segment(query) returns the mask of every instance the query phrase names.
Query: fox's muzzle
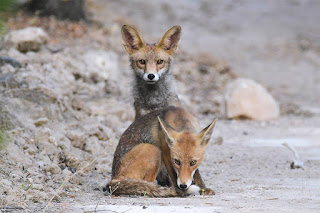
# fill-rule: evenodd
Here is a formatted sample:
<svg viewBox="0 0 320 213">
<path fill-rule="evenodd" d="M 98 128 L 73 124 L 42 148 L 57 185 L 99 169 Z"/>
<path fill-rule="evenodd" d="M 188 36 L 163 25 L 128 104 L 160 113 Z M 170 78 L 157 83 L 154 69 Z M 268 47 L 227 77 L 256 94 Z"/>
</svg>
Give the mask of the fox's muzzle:
<svg viewBox="0 0 320 213">
<path fill-rule="evenodd" d="M 143 79 L 149 84 L 153 84 L 157 82 L 160 78 L 160 76 L 156 73 L 144 73 L 143 75 Z"/>
<path fill-rule="evenodd" d="M 196 170 L 194 170 L 192 171 L 191 176 L 185 174 L 184 172 L 182 173 L 177 170 L 176 169 L 177 175 L 177 185 L 179 188 L 184 190 L 189 188 L 192 185 L 193 179 L 194 174 Z M 182 175 L 184 176 L 181 176 Z"/>
<path fill-rule="evenodd" d="M 184 182 L 181 182 L 180 178 L 178 176 L 177 181 L 177 186 L 181 189 L 186 189 L 190 187 L 192 183 L 193 179 L 193 178 L 190 179 Z"/>
</svg>

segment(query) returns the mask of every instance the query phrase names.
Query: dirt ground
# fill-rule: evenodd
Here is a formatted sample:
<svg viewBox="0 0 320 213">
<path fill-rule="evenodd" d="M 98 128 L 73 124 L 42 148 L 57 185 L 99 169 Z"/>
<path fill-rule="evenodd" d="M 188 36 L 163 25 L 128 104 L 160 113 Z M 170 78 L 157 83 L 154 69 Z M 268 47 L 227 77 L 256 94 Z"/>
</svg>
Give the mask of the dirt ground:
<svg viewBox="0 0 320 213">
<path fill-rule="evenodd" d="M 179 0 L 174 2 L 157 0 L 148 2 L 137 0 L 131 2 L 92 0 L 87 2 L 93 23 L 74 23 L 30 16 L 20 13 L 10 19 L 9 26 L 12 30 L 32 26 L 40 26 L 49 34 L 50 40 L 37 52 L 20 53 L 15 48 L 3 45 L 0 54 L 16 58 L 22 65 L 19 69 L 6 64 L 0 67 L 0 106 L 1 124 L 8 128 L 12 141 L 5 150 L 0 150 L 0 212 L 218 212 L 319 212 L 320 204 L 320 28 L 317 22 L 320 18 L 320 3 L 316 1 L 270 1 L 264 2 L 240 1 L 201 1 Z M 113 153 L 121 134 L 132 122 L 134 115 L 130 93 L 132 74 L 129 68 L 128 57 L 121 44 L 120 28 L 122 24 L 133 24 L 147 41 L 155 41 L 170 27 L 178 24 L 182 26 L 182 40 L 176 55 L 174 73 L 180 98 L 184 107 L 196 115 L 201 126 L 205 126 L 216 117 L 220 118 L 214 132 L 214 137 L 223 137 L 222 145 L 210 143 L 200 170 L 207 186 L 215 190 L 216 196 L 195 196 L 183 198 L 113 197 L 104 195 L 100 190 L 110 179 Z M 237 77 L 251 78 L 265 86 L 280 104 L 281 117 L 274 121 L 227 120 L 224 115 L 223 97 L 225 85 Z M 285 142 L 294 147 L 304 163 L 304 169 L 291 169 L 290 164 L 294 158 L 293 153 L 281 144 Z"/>
</svg>

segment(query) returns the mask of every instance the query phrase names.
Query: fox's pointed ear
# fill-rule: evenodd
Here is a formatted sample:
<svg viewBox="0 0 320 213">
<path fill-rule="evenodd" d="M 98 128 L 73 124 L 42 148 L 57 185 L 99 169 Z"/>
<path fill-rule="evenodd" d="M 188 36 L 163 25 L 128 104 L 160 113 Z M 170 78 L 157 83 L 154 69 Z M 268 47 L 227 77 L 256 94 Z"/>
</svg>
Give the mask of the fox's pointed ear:
<svg viewBox="0 0 320 213">
<path fill-rule="evenodd" d="M 172 146 L 175 141 L 175 136 L 176 138 L 177 133 L 171 126 L 164 121 L 158 116 L 158 119 L 162 130 L 166 138 L 166 142 L 167 142 L 169 146 Z"/>
<path fill-rule="evenodd" d="M 211 137 L 213 130 L 213 128 L 218 119 L 216 118 L 210 125 L 205 128 L 199 133 L 198 132 L 198 136 L 200 139 L 201 146 L 206 146 L 208 143 Z"/>
<path fill-rule="evenodd" d="M 121 30 L 123 44 L 126 50 L 129 54 L 131 54 L 143 47 L 145 45 L 142 39 L 138 33 L 135 29 L 127 25 L 123 25 L 122 29 Z"/>
<path fill-rule="evenodd" d="M 177 48 L 180 40 L 181 34 L 181 27 L 179 26 L 174 26 L 164 34 L 164 35 L 160 40 L 157 45 L 159 48 L 163 49 L 169 53 L 171 55 Z"/>
</svg>

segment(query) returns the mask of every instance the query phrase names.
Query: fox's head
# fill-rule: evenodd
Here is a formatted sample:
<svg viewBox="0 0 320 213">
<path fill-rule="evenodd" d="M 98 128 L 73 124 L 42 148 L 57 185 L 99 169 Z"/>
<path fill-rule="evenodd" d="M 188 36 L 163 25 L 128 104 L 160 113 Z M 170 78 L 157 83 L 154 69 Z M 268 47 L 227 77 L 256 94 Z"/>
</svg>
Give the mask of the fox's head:
<svg viewBox="0 0 320 213">
<path fill-rule="evenodd" d="M 130 56 L 131 65 L 135 72 L 140 77 L 149 84 L 155 84 L 169 69 L 171 60 L 171 56 L 177 48 L 180 40 L 181 32 L 181 26 L 175 26 L 168 30 L 160 40 L 155 44 L 149 44 L 145 43 L 136 30 L 128 25 L 124 25 L 121 31 L 123 44 L 126 50 Z"/>
<path fill-rule="evenodd" d="M 166 137 L 166 141 L 170 149 L 171 157 L 171 162 L 177 174 L 177 186 L 180 188 L 185 190 L 189 188 L 192 183 L 194 174 L 196 170 L 200 165 L 202 161 L 205 149 L 206 149 L 212 133 L 215 124 L 217 120 L 216 119 L 208 126 L 198 133 L 182 132 L 178 132 L 168 124 L 158 117 L 159 122 L 164 134 Z"/>
</svg>

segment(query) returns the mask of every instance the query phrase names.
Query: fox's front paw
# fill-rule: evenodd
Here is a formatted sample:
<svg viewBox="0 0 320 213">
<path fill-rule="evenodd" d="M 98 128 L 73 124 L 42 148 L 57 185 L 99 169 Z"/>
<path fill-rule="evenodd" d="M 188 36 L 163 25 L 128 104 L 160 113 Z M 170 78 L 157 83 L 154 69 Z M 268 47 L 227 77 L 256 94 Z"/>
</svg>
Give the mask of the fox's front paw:
<svg viewBox="0 0 320 213">
<path fill-rule="evenodd" d="M 212 189 L 208 188 L 203 188 L 205 189 L 201 189 L 200 194 L 203 195 L 215 195 L 215 193 Z"/>
</svg>

